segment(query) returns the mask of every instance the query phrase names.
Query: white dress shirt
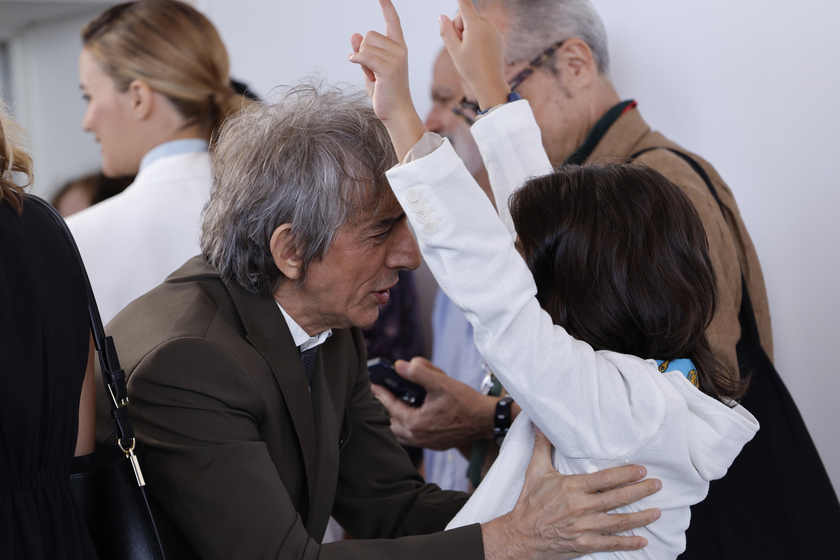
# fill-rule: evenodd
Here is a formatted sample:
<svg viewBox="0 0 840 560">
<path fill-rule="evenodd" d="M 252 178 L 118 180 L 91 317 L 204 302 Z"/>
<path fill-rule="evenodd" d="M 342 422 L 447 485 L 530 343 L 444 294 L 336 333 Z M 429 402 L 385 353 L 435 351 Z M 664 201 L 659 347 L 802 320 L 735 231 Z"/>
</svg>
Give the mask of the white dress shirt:
<svg viewBox="0 0 840 560">
<path fill-rule="evenodd" d="M 327 340 L 332 334 L 331 328 L 312 337 L 292 318 L 278 302 L 275 302 L 283 315 L 294 341 L 300 352 L 302 352 L 318 346 Z"/>
</svg>

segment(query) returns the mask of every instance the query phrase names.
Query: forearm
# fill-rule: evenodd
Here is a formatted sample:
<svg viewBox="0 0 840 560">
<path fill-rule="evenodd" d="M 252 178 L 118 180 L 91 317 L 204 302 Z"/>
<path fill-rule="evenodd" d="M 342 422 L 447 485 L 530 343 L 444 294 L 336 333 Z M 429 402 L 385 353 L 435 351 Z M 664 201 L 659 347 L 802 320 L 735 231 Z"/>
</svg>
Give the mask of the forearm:
<svg viewBox="0 0 840 560">
<path fill-rule="evenodd" d="M 476 408 L 473 412 L 476 416 L 482 415 L 481 419 L 477 418 L 474 423 L 475 430 L 472 434 L 473 440 L 480 439 L 493 439 L 495 435 L 495 417 L 496 409 L 501 397 L 483 396 L 482 399 L 481 408 Z M 521 407 L 514 401 L 510 403 L 510 413 L 511 423 L 521 413 Z"/>
<path fill-rule="evenodd" d="M 414 109 L 412 104 L 411 110 L 398 116 L 383 122 L 387 129 L 396 153 L 399 162 L 403 162 L 406 155 L 412 148 L 428 130 Z"/>
<path fill-rule="evenodd" d="M 552 173 L 553 169 L 542 144 L 541 133 L 527 101 L 522 100 L 509 103 L 478 120 L 471 130 L 485 164 L 500 218 L 514 239 L 516 234 L 509 211 L 509 197 L 529 179 Z"/>
<path fill-rule="evenodd" d="M 476 393 L 476 397 L 464 411 L 464 416 L 465 422 L 462 428 L 460 437 L 462 441 L 455 445 L 470 444 L 479 439 L 492 439 L 494 434 L 494 416 L 496 405 L 500 398 Z"/>
<path fill-rule="evenodd" d="M 428 448 L 441 450 L 453 447 L 464 447 L 465 455 L 469 459 L 470 447 L 475 441 L 492 439 L 494 435 L 494 417 L 496 405 L 499 401 L 498 397 L 481 395 L 477 392 L 474 399 L 467 404 L 462 401 L 463 405 L 447 415 L 445 424 L 432 427 L 427 431 L 416 430 L 419 438 Z"/>
</svg>

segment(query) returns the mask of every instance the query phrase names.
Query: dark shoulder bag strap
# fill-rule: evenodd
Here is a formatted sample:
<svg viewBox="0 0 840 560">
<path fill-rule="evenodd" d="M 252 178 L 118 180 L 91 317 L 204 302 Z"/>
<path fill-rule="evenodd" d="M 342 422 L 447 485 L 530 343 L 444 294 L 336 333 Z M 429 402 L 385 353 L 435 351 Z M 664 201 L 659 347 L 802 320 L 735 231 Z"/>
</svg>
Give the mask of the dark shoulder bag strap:
<svg viewBox="0 0 840 560">
<path fill-rule="evenodd" d="M 127 450 L 134 442 L 134 431 L 128 419 L 126 407 L 128 403 L 125 373 L 121 368 L 114 343 L 112 337 L 106 336 L 96 302 L 83 261 L 71 232 L 60 214 L 49 204 L 37 196 L 27 195 L 28 199 L 42 208 L 61 228 L 66 240 L 78 260 L 86 287 L 91 329 L 93 334 L 95 348 L 99 357 L 103 381 L 111 397 L 109 404 L 111 415 L 114 421 L 116 437 L 122 442 L 131 442 L 127 447 L 121 442 L 120 446 Z"/>
<path fill-rule="evenodd" d="M 716 190 L 710 177 L 704 168 L 694 159 L 685 153 L 675 149 L 667 147 L 650 147 L 641 150 L 633 154 L 629 158 L 631 161 L 648 152 L 659 149 L 664 149 L 678 156 L 691 166 L 694 171 L 702 178 L 708 189 L 716 201 L 721 211 L 725 215 L 725 208 L 721 200 L 718 195 Z"/>
<path fill-rule="evenodd" d="M 72 235 L 63 219 L 53 207 L 38 197 L 28 195 L 29 200 L 40 207 L 56 222 L 77 258 L 86 288 L 91 329 L 99 358 L 103 381 L 110 394 L 109 402 L 110 414 L 114 422 L 117 444 L 102 448 L 89 455 L 76 458 L 70 478 L 71 486 L 100 559 L 118 558 L 122 560 L 165 560 L 161 539 L 151 509 L 136 449 L 136 443 L 134 431 L 128 418 L 125 374 L 121 369 L 112 337 L 106 336 L 92 289 L 82 259 Z"/>
<path fill-rule="evenodd" d="M 659 149 L 664 149 L 683 159 L 702 179 L 716 202 L 725 220 L 726 216 L 725 207 L 722 202 L 707 171 L 693 158 L 684 152 L 668 147 L 648 147 L 629 156 L 631 161 L 648 152 Z M 739 320 L 741 324 L 743 340 L 745 334 L 760 345 L 760 339 L 755 317 L 743 271 L 741 271 L 742 291 L 742 300 L 739 312 Z M 741 366 L 741 370 L 752 371 L 751 367 L 745 368 Z M 741 359 L 741 353 L 738 358 Z"/>
</svg>

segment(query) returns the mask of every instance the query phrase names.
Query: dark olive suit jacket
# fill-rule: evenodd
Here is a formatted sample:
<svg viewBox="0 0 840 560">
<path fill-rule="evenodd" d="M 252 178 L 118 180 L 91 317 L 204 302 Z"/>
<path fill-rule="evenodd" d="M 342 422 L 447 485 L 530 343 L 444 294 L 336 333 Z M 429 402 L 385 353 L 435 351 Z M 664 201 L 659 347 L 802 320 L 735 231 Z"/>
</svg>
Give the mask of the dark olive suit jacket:
<svg viewBox="0 0 840 560">
<path fill-rule="evenodd" d="M 130 304 L 108 325 L 128 378 L 129 412 L 139 439 L 145 447 L 146 478 L 150 492 L 168 516 L 162 532 L 180 534 L 199 557 L 224 559 L 291 558 L 483 558 L 483 549 L 479 525 L 438 534 L 466 500 L 466 496 L 425 484 L 392 434 L 388 413 L 370 391 L 363 339 L 358 329 L 336 329 L 319 350 L 310 394 L 300 356 L 275 300 L 257 296 L 222 278 L 198 256 L 170 276 L 165 283 Z M 320 546 L 331 513 L 355 539 Z M 104 391 L 97 394 L 100 442 L 111 433 Z"/>
</svg>

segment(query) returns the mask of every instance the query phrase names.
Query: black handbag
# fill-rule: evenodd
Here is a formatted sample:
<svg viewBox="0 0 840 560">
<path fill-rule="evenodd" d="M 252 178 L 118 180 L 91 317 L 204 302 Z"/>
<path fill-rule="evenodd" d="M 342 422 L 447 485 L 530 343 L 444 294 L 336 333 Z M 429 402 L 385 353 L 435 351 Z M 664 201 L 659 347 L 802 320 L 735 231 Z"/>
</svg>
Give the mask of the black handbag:
<svg viewBox="0 0 840 560">
<path fill-rule="evenodd" d="M 724 477 L 711 483 L 707 498 L 691 508 L 691 523 L 686 533 L 687 545 L 679 560 L 741 560 L 749 558 L 775 559 L 830 558 L 837 556 L 837 545 L 833 538 L 840 527 L 840 503 L 801 414 L 773 364 L 761 345 L 758 328 L 746 283 L 742 273 L 742 301 L 739 313 L 741 336 L 736 348 L 741 374 L 750 377 L 750 385 L 740 403 L 756 417 L 761 426 L 753 440 L 747 443 Z M 723 213 L 723 205 L 706 171 L 691 156 L 670 148 L 666 148 L 687 162 L 704 181 Z M 632 155 L 632 159 L 651 149 L 660 148 L 650 148 Z"/>
<path fill-rule="evenodd" d="M 106 337 L 92 289 L 80 254 L 73 238 L 63 219 L 53 207 L 38 197 L 28 195 L 30 200 L 42 206 L 59 225 L 77 256 L 86 285 L 91 328 L 100 363 L 103 382 L 108 390 L 111 415 L 114 420 L 118 444 L 100 448 L 88 455 L 75 458 L 71 469 L 70 483 L 100 560 L 165 560 L 160 538 L 150 509 L 139 459 L 139 446 L 128 418 L 125 376 L 121 368 L 112 337 Z"/>
</svg>

